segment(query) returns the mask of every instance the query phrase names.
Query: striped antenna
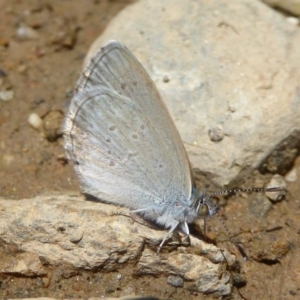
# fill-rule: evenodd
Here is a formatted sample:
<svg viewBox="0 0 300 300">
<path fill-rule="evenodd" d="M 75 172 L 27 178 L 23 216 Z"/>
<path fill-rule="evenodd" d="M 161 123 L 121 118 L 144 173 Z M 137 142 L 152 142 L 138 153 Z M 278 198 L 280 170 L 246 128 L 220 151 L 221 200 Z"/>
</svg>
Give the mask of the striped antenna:
<svg viewBox="0 0 300 300">
<path fill-rule="evenodd" d="M 207 194 L 211 197 L 216 195 L 233 194 L 239 192 L 244 192 L 248 193 L 255 192 L 259 193 L 262 192 L 281 192 L 279 196 L 283 196 L 285 194 L 286 190 L 286 188 L 281 186 L 280 187 L 262 188 L 240 188 L 227 190 L 223 190 L 210 193 Z"/>
<path fill-rule="evenodd" d="M 210 193 L 206 194 L 210 197 L 218 195 L 230 194 L 234 194 L 238 192 L 244 192 L 248 193 L 255 192 L 259 193 L 262 192 L 280 192 L 280 193 L 277 198 L 281 199 L 283 195 L 285 195 L 286 191 L 286 188 L 282 186 L 278 186 L 280 187 L 262 188 L 240 188 L 228 190 L 223 190 Z M 248 260 L 248 256 L 247 255 L 241 246 L 241 245 L 236 242 L 231 241 L 239 251 L 243 257 L 244 260 Z M 232 234 L 225 223 L 217 213 L 217 216 L 220 222 L 224 228 L 229 238 L 229 240 L 232 235 Z M 206 221 L 205 223 L 205 233 L 206 231 Z"/>
</svg>

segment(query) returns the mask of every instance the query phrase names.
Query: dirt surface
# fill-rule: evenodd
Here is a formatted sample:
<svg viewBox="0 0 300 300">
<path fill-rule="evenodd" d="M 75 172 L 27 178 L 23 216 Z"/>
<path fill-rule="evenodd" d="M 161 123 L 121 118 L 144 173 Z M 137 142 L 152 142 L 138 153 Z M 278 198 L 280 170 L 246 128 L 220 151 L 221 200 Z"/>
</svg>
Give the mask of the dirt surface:
<svg viewBox="0 0 300 300">
<path fill-rule="evenodd" d="M 62 145 L 61 124 L 69 103 L 72 90 L 79 75 L 85 54 L 91 44 L 115 15 L 133 0 L 95 1 L 79 0 L 75 1 L 1 0 L 0 8 L 0 89 L 8 99 L 0 102 L 0 197 L 12 199 L 21 199 L 53 191 L 80 190 L 71 165 L 67 163 Z M 241 262 L 241 270 L 234 275 L 236 286 L 232 299 L 295 299 L 300 297 L 300 259 L 296 254 L 299 247 L 300 220 L 299 215 L 299 184 L 295 183 L 288 184 L 288 192 L 283 202 L 269 204 L 257 195 L 242 195 L 220 200 L 223 207 L 221 214 L 234 240 L 242 246 L 243 251 L 239 251 L 228 238 L 223 225 L 216 218 L 209 221 L 208 236 L 221 247 L 228 248 L 238 256 Z M 150 294 L 164 298 L 185 299 L 199 299 L 199 295 L 166 285 L 166 279 L 146 277 L 140 278 L 131 276 L 133 271 L 129 267 L 120 273 L 106 274 L 70 270 L 63 265 L 60 269 L 51 270 L 52 276 L 45 278 L 29 278 L 0 274 L 0 298 L 48 296 L 59 297 L 99 297 L 105 295 L 117 296 L 128 293 L 143 294 Z M 244 186 L 263 185 L 268 182 L 270 175 L 261 175 L 257 173 L 247 180 Z M 35 112 L 42 120 L 43 126 L 36 129 L 29 124 L 28 117 Z M 0 263 L 9 255 L 14 255 L 12 249 L 7 250 L 6 245 L 2 245 Z M 299 161 L 294 164 L 299 168 Z"/>
<path fill-rule="evenodd" d="M 13 98 L 8 101 L 0 101 L 0 133 L 1 137 L 0 186 L 2 196 L 12 198 L 20 198 L 29 197 L 50 190 L 78 189 L 70 166 L 65 166 L 60 127 L 63 115 L 67 108 L 72 90 L 79 75 L 85 54 L 93 40 L 102 32 L 107 24 L 129 1 L 37 1 L 0 1 L 1 16 L 0 23 L 0 48 L 1 90 L 4 88 L 13 92 Z M 31 113 L 37 113 L 52 130 L 36 130 L 29 125 L 28 120 Z M 26 27 L 34 28 L 34 32 L 26 33 Z"/>
</svg>

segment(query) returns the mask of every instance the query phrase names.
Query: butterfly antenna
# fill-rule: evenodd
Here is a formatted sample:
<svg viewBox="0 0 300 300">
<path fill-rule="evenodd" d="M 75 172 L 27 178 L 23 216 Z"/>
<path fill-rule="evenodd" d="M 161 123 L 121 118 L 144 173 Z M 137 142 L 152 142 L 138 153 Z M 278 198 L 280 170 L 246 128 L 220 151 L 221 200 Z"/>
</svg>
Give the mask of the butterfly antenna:
<svg viewBox="0 0 300 300">
<path fill-rule="evenodd" d="M 264 192 L 281 192 L 278 197 L 278 198 L 282 197 L 285 193 L 286 192 L 286 188 L 282 186 L 278 186 L 280 187 L 262 188 L 240 188 L 228 190 L 223 190 L 210 193 L 207 194 L 210 196 L 210 197 L 218 195 L 222 195 L 226 194 L 226 195 L 230 194 L 234 194 L 238 192 L 244 192 L 248 193 L 255 192 L 259 193 Z"/>
<path fill-rule="evenodd" d="M 259 193 L 262 192 L 280 192 L 280 193 L 277 198 L 279 199 L 284 195 L 286 191 L 285 187 L 279 186 L 281 187 L 261 188 L 240 188 L 228 190 L 217 191 L 212 193 L 208 193 L 208 196 L 212 197 L 212 196 L 228 194 L 233 194 L 239 192 L 244 192 L 248 193 L 255 192 Z M 248 256 L 247 255 L 241 246 L 236 242 L 232 241 L 232 242 L 235 246 L 240 252 L 244 259 L 244 260 L 248 260 Z M 232 234 L 225 223 L 219 215 L 217 213 L 217 216 L 220 222 L 224 228 L 229 238 L 230 240 L 231 238 L 229 237 L 233 235 Z"/>
</svg>

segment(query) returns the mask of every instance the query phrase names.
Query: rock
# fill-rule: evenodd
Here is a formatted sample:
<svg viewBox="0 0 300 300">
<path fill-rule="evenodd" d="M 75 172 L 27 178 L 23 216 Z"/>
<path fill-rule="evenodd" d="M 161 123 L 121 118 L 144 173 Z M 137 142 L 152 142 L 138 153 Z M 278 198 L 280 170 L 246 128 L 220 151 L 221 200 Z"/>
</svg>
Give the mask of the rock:
<svg viewBox="0 0 300 300">
<path fill-rule="evenodd" d="M 32 28 L 28 26 L 24 25 L 21 25 L 17 30 L 17 38 L 20 40 L 33 40 L 38 38 L 39 36 L 38 32 Z"/>
<path fill-rule="evenodd" d="M 286 188 L 287 186 L 287 185 L 284 179 L 281 175 L 277 174 L 275 174 L 272 178 L 267 186 L 267 188 L 278 187 L 282 187 Z M 280 201 L 283 199 L 283 195 L 284 195 L 281 190 L 277 192 L 266 192 L 266 195 L 270 200 L 275 201 Z"/>
<path fill-rule="evenodd" d="M 45 137 L 46 137 L 48 141 L 53 142 L 57 140 L 58 138 L 62 136 L 62 131 L 61 124 L 63 123 L 64 115 L 61 111 L 57 110 L 52 110 L 44 117 L 43 122 L 43 126 Z"/>
<path fill-rule="evenodd" d="M 299 18 L 293 17 L 287 17 L 287 21 L 296 26 L 299 26 L 300 22 Z"/>
<path fill-rule="evenodd" d="M 177 276 L 170 276 L 167 278 L 167 282 L 173 286 L 176 287 L 183 287 L 184 283 L 184 281 L 181 277 Z"/>
<path fill-rule="evenodd" d="M 68 17 L 64 16 L 63 17 L 55 19 L 52 26 L 53 26 L 54 31 L 53 29 L 51 36 L 49 38 L 52 44 L 56 46 L 56 50 L 59 50 L 61 48 L 65 48 L 72 49 L 76 43 L 77 35 L 79 28 L 76 24 L 77 24 L 76 21 L 71 18 L 66 18 Z"/>
<path fill-rule="evenodd" d="M 14 272 L 23 273 L 28 276 L 42 274 L 43 270 L 40 260 L 45 264 L 56 266 L 66 264 L 76 269 L 82 268 L 88 270 L 116 271 L 128 264 L 136 263 L 136 273 L 140 275 L 151 274 L 157 276 L 179 276 L 186 281 L 186 288 L 193 291 L 209 293 L 216 296 L 229 295 L 232 289 L 231 275 L 226 268 L 236 262 L 235 257 L 227 252 L 191 236 L 191 246 L 185 247 L 180 247 L 176 250 L 166 252 L 168 245 L 163 248 L 163 253 L 157 254 L 156 250 L 160 242 L 164 237 L 167 231 L 156 230 L 133 220 L 129 210 L 117 206 L 90 201 L 85 201 L 81 196 L 73 195 L 51 195 L 16 201 L 0 199 L 0 239 L 16 251 L 25 252 L 24 257 L 34 257 L 35 264 L 31 265 L 27 263 L 18 263 L 16 268 L 11 262 L 1 268 L 1 272 Z"/>
<path fill-rule="evenodd" d="M 7 77 L 7 74 L 4 70 L 0 68 L 0 78 Z"/>
<path fill-rule="evenodd" d="M 297 173 L 297 168 L 295 167 L 287 173 L 284 178 L 285 178 L 286 181 L 291 182 L 296 182 L 298 178 Z"/>
<path fill-rule="evenodd" d="M 36 129 L 40 128 L 42 124 L 42 120 L 39 116 L 39 115 L 35 113 L 31 113 L 28 118 L 28 122 L 32 127 Z"/>
<path fill-rule="evenodd" d="M 286 21 L 286 18 L 261 2 L 249 0 L 187 1 L 181 0 L 171 1 L 147 1 L 138 2 L 125 8 L 111 23 L 91 47 L 87 56 L 88 60 L 96 50 L 113 38 L 122 42 L 136 55 L 157 85 L 172 115 L 183 140 L 193 167 L 199 170 L 220 186 L 235 184 L 254 169 L 259 167 L 274 152 L 272 161 L 276 163 L 274 173 L 282 173 L 290 168 L 300 148 L 299 132 L 300 128 L 300 99 L 298 79 L 300 75 L 300 69 L 295 68 L 300 60 L 299 44 L 300 34 L 298 27 Z M 215 128 L 222 128 L 222 139 L 208 133 Z"/>
<path fill-rule="evenodd" d="M 11 90 L 3 90 L 1 91 L 0 92 L 0 100 L 4 101 L 8 101 L 12 100 L 14 96 L 14 92 Z"/>
<path fill-rule="evenodd" d="M 211 141 L 215 142 L 219 142 L 220 141 L 224 138 L 224 134 L 222 128 L 218 127 L 215 127 L 208 130 L 208 132 L 209 136 Z"/>
<path fill-rule="evenodd" d="M 37 254 L 27 252 L 29 253 L 23 253 L 19 254 L 14 257 L 9 257 L 9 259 L 5 261 L 5 264 L 0 267 L 0 273 L 19 275 L 33 277 L 45 275 L 47 274 Z"/>
<path fill-rule="evenodd" d="M 152 251 L 146 249 L 140 259 L 138 265 L 138 274 L 149 275 L 170 274 L 182 277 L 186 282 L 186 288 L 192 291 L 201 292 L 207 294 L 213 294 L 214 296 L 229 295 L 231 292 L 232 287 L 230 281 L 230 277 L 229 273 L 225 272 L 224 267 L 218 264 L 211 264 L 211 262 L 208 258 L 186 253 L 169 253 L 162 259 Z M 218 275 L 222 273 L 221 277 Z"/>
</svg>

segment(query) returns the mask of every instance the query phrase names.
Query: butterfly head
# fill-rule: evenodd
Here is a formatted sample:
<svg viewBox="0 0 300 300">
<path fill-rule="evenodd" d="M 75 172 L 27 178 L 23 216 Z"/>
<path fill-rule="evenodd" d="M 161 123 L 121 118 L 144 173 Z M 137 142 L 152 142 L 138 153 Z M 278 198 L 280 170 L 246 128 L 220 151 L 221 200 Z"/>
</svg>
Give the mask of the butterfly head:
<svg viewBox="0 0 300 300">
<path fill-rule="evenodd" d="M 198 216 L 203 217 L 208 216 L 206 215 L 212 216 L 218 213 L 219 209 L 219 207 L 213 203 L 211 198 L 209 194 L 198 192 L 193 204 L 193 208 L 194 208 L 198 215 Z"/>
</svg>

